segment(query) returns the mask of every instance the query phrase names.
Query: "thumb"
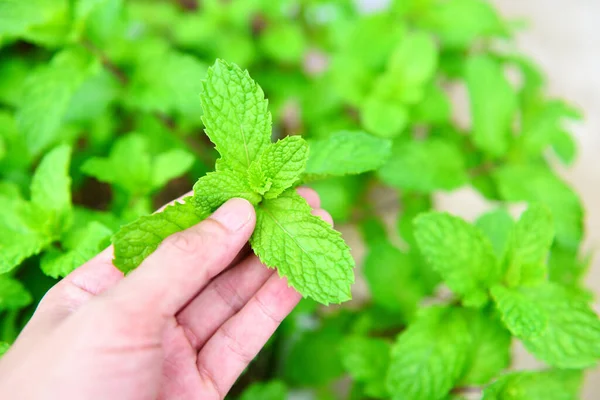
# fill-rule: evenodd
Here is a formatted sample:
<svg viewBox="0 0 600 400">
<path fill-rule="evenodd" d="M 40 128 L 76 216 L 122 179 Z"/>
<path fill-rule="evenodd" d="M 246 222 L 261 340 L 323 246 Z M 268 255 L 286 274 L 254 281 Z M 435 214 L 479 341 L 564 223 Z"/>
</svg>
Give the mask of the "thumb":
<svg viewBox="0 0 600 400">
<path fill-rule="evenodd" d="M 197 225 L 168 237 L 139 267 L 111 289 L 100 295 L 104 300 L 117 303 L 121 310 L 149 316 L 161 317 L 174 315 L 203 289 L 209 281 L 227 267 L 247 242 L 253 231 L 255 223 L 254 207 L 248 201 L 241 199 L 231 199 L 224 204 L 211 216 Z"/>
</svg>

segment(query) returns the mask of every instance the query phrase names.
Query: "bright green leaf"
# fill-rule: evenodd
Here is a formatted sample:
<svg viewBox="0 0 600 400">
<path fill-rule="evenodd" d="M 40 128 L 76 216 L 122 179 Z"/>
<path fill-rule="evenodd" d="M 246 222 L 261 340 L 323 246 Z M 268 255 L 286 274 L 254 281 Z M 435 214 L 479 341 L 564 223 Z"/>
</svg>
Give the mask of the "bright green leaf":
<svg viewBox="0 0 600 400">
<path fill-rule="evenodd" d="M 556 241 L 567 248 L 576 248 L 582 239 L 583 233 L 583 211 L 581 201 L 573 189 L 550 171 L 542 167 L 519 165 L 507 165 L 498 169 L 493 176 L 503 199 L 509 201 L 525 201 L 535 203 L 540 203 L 548 207 L 553 217 L 556 236 Z"/>
<path fill-rule="evenodd" d="M 508 246 L 507 261 L 508 262 L 505 279 L 509 285 L 513 286 L 539 283 L 546 279 L 547 275 L 546 261 L 554 236 L 554 231 L 552 217 L 547 208 L 542 206 L 531 206 L 521 217 L 514 227 L 511 233 Z"/>
<path fill-rule="evenodd" d="M 252 80 L 247 71 L 244 71 L 234 64 L 230 64 L 219 59 L 209 70 L 207 79 L 203 84 L 203 91 L 201 96 L 202 108 L 204 112 L 202 119 L 206 127 L 206 133 L 214 144 L 222 157 L 222 162 L 218 166 L 224 166 L 244 174 L 251 164 L 270 143 L 271 133 L 271 116 L 267 108 L 267 101 L 261 88 Z"/>
<path fill-rule="evenodd" d="M 420 250 L 425 257 L 453 291 L 464 299 L 465 305 L 482 306 L 488 299 L 487 289 L 500 279 L 500 268 L 491 244 L 487 238 L 478 229 L 460 218 L 444 213 L 432 212 L 427 214 L 423 214 L 415 219 L 415 237 Z"/>
<path fill-rule="evenodd" d="M 434 138 L 424 141 L 420 141 L 401 139 L 396 140 L 392 148 L 392 154 L 388 161 L 378 172 L 380 179 L 388 185 L 405 190 L 412 190 L 422 192 L 430 192 L 436 190 L 451 190 L 459 187 L 466 183 L 468 178 L 464 161 L 459 149 L 449 141 Z"/>
<path fill-rule="evenodd" d="M 498 208 L 479 217 L 475 223 L 475 226 L 481 230 L 488 238 L 492 244 L 498 260 L 504 260 L 512 229 L 514 225 L 514 221 L 508 212 L 502 208 Z"/>
<path fill-rule="evenodd" d="M 350 174 L 359 174 L 377 169 L 383 165 L 390 156 L 391 141 L 384 139 L 378 138 L 361 131 L 339 131 L 324 139 L 309 140 L 310 150 L 306 171 L 307 174 L 340 176 Z"/>
<path fill-rule="evenodd" d="M 141 217 L 135 221 L 122 227 L 113 237 L 114 251 L 114 265 L 125 273 L 134 269 L 149 255 L 154 252 L 161 242 L 172 234 L 186 229 L 198 223 L 209 215 L 209 212 L 197 210 L 194 206 L 191 197 L 187 197 L 183 203 L 175 203 L 167 207 L 161 212 Z"/>
<path fill-rule="evenodd" d="M 309 152 L 309 148 L 307 142 L 299 136 L 291 136 L 277 142 L 269 145 L 256 160 L 253 161 L 248 170 L 248 178 L 254 191 L 267 198 L 275 198 L 298 181 L 302 173 L 305 169 Z"/>
<path fill-rule="evenodd" d="M 466 356 L 469 350 L 468 332 L 465 322 L 460 318 L 456 318 L 452 309 L 441 307 L 432 307 L 423 310 L 413 323 L 409 325 L 408 329 L 401 333 L 392 349 L 391 362 L 387 377 L 387 386 L 393 400 L 443 400 L 457 382 L 465 366 Z"/>
<path fill-rule="evenodd" d="M 596 364 L 600 358 L 600 320 L 587 303 L 573 293 L 558 285 L 550 283 L 546 283 L 541 285 L 532 287 L 524 287 L 520 289 L 507 289 L 499 286 L 494 288 L 492 292 L 497 306 L 501 313 L 504 322 L 514 335 L 520 338 L 531 353 L 548 364 L 560 368 L 585 368 Z"/>
<path fill-rule="evenodd" d="M 59 140 L 60 129 L 67 112 L 72 97 L 88 75 L 92 73 L 97 65 L 96 60 L 85 50 L 81 48 L 67 48 L 54 56 L 50 63 L 32 72 L 26 81 L 20 106 L 17 110 L 16 118 L 19 130 L 24 137 L 31 153 L 35 155 L 50 145 Z"/>
<path fill-rule="evenodd" d="M 288 190 L 276 199 L 264 200 L 257 209 L 257 219 L 255 231 L 250 240 L 253 249 L 263 263 L 272 268 L 277 267 L 279 274 L 286 277 L 289 283 L 304 296 L 308 296 L 323 304 L 338 303 L 351 299 L 350 286 L 354 281 L 354 261 L 347 246 L 339 234 L 320 218 L 311 214 L 310 206 L 294 190 Z"/>
<path fill-rule="evenodd" d="M 511 139 L 511 129 L 517 105 L 516 94 L 505 76 L 500 66 L 493 60 L 484 56 L 468 59 L 466 66 L 466 80 L 470 101 L 472 117 L 473 140 L 476 146 L 492 156 L 503 156 L 508 150 Z"/>
<path fill-rule="evenodd" d="M 483 395 L 483 400 L 579 400 L 579 393 L 582 383 L 582 375 L 580 371 L 570 370 L 547 370 L 545 371 L 527 371 L 510 373 L 501 377 L 495 382 L 485 389 Z"/>
<path fill-rule="evenodd" d="M 385 378 L 390 362 L 390 353 L 391 347 L 389 343 L 382 339 L 356 336 L 351 336 L 344 339 L 339 348 L 341 361 L 345 369 L 354 380 L 364 383 L 364 390 L 367 395 L 378 398 L 387 397 L 388 395 L 385 382 Z"/>
<path fill-rule="evenodd" d="M 0 276 L 0 311 L 11 310 L 18 310 L 30 304 L 33 300 L 30 294 L 18 280 L 5 276 Z"/>
</svg>

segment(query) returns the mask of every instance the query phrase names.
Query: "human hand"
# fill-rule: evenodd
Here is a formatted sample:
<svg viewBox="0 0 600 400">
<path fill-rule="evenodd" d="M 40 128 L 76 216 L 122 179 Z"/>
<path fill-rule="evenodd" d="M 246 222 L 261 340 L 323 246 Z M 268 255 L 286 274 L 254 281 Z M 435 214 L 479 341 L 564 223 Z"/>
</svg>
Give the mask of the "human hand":
<svg viewBox="0 0 600 400">
<path fill-rule="evenodd" d="M 208 219 L 189 229 L 171 236 L 133 272 L 126 277 L 112 265 L 112 247 L 106 250 L 55 285 L 41 301 L 34 315 L 13 346 L 0 362 L 0 398 L 21 400 L 54 399 L 68 400 L 73 399 L 223 399 L 238 377 L 302 297 L 271 269 L 264 267 L 254 255 L 239 257 L 254 228 L 255 216 L 252 206 L 244 200 L 234 199 L 226 203 Z M 332 223 L 329 214 L 321 209 L 318 195 L 310 189 L 300 188 L 299 192 L 314 209 L 313 213 Z"/>
</svg>

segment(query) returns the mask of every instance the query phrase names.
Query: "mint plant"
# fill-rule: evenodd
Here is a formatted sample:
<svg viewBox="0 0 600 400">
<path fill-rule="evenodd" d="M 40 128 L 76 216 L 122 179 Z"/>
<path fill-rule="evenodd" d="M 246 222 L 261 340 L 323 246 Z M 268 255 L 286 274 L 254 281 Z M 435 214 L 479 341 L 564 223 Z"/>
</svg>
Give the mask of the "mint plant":
<svg viewBox="0 0 600 400">
<path fill-rule="evenodd" d="M 578 399 L 585 372 L 600 360 L 600 324 L 584 279 L 592 257 L 582 250 L 585 210 L 577 192 L 554 171 L 557 164 L 567 167 L 577 159 L 577 147 L 568 126 L 583 116 L 565 100 L 548 97 L 543 72 L 513 44 L 521 25 L 505 19 L 485 0 L 398 0 L 366 13 L 351 0 L 185 0 L 0 0 L 0 355 L 14 341 L 45 292 L 60 279 L 114 242 L 114 264 L 126 273 L 135 268 L 168 236 L 200 222 L 231 197 L 242 197 L 254 205 L 258 221 L 250 245 L 266 266 L 277 269 L 305 297 L 229 394 L 232 399 L 281 400 L 299 394 L 318 399 L 458 400 L 463 398 L 549 400 Z M 487 203 L 489 211 L 470 221 L 437 209 L 437 194 L 468 188 Z M 315 216 L 295 190 L 301 184 L 314 188 L 354 251 L 351 255 L 341 235 Z M 516 342 L 542 364 L 524 371 L 510 351 Z M 157 213 L 152 212 L 194 188 L 193 194 Z"/>
</svg>

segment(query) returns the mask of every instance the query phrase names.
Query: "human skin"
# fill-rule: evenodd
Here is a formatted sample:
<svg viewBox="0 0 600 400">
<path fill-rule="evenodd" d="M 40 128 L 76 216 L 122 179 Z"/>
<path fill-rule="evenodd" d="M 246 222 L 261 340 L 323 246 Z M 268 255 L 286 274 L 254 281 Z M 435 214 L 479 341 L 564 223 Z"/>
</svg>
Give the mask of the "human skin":
<svg viewBox="0 0 600 400">
<path fill-rule="evenodd" d="M 253 207 L 243 199 L 232 199 L 201 223 L 166 239 L 138 268 L 126 277 L 112 265 L 112 248 L 107 249 L 56 284 L 43 298 L 33 316 L 12 347 L 0 361 L 0 398 L 24 400 L 54 399 L 71 400 L 223 399 L 241 373 L 302 297 L 271 269 L 267 269 L 253 254 L 245 256 L 243 250 L 254 228 L 255 216 Z M 299 192 L 313 208 L 313 213 L 331 223 L 331 216 L 321 209 L 318 196 L 311 189 L 299 188 Z"/>
</svg>

